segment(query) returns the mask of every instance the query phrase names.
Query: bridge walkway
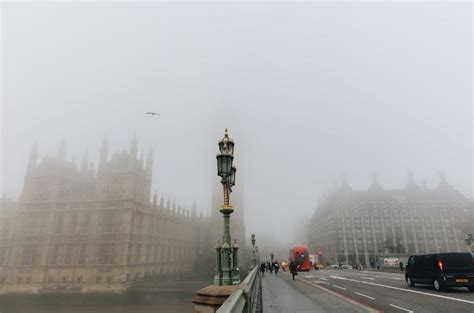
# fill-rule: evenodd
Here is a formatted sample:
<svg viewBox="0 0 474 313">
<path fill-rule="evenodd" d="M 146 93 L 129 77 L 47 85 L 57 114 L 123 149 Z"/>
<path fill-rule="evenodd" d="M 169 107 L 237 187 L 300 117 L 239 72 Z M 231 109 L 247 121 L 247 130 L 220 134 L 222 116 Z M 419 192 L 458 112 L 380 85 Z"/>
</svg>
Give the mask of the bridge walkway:
<svg viewBox="0 0 474 313">
<path fill-rule="evenodd" d="M 336 295 L 297 279 L 294 282 L 291 277 L 287 272 L 280 273 L 276 276 L 267 272 L 262 279 L 262 288 L 263 312 L 268 313 L 332 313 L 336 312 L 347 313 L 372 312 L 365 307 L 356 305 L 340 296 Z"/>
</svg>

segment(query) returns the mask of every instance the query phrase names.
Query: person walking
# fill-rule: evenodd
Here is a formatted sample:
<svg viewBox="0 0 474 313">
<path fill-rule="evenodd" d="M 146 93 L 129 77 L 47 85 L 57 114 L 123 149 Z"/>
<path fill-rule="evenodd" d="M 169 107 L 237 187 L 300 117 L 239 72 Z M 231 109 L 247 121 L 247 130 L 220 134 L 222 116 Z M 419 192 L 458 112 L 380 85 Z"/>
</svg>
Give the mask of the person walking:
<svg viewBox="0 0 474 313">
<path fill-rule="evenodd" d="M 399 263 L 400 271 L 402 271 L 403 273 L 404 269 L 404 264 L 401 260 Z"/>
<path fill-rule="evenodd" d="M 268 263 L 268 268 L 270 272 L 270 274 L 273 274 L 273 263 L 269 262 Z"/>
<path fill-rule="evenodd" d="M 278 273 L 279 268 L 280 266 L 278 262 L 279 261 L 275 261 L 273 265 L 275 273 L 276 276 Z"/>
<path fill-rule="evenodd" d="M 297 275 L 297 267 L 296 263 L 292 260 L 291 262 L 290 260 L 289 268 L 292 275 L 292 279 L 295 280 L 295 276 Z"/>
<path fill-rule="evenodd" d="M 266 271 L 266 266 L 264 262 L 263 261 L 260 265 L 260 269 L 262 276 L 263 277 L 264 277 L 265 269 Z"/>
</svg>

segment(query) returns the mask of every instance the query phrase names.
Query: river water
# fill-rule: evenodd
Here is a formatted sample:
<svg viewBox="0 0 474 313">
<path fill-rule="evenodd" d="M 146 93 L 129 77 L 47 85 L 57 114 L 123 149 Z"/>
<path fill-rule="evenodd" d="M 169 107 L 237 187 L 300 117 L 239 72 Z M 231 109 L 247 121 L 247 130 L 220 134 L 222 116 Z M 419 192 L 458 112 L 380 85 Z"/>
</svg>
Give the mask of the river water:
<svg viewBox="0 0 474 313">
<path fill-rule="evenodd" d="M 194 292 L 184 291 L 186 292 L 145 293 L 123 296 L 96 296 L 92 297 L 72 296 L 13 296 L 0 298 L 0 313 L 180 313 L 193 312 L 193 305 L 191 301 L 194 296 Z"/>
</svg>

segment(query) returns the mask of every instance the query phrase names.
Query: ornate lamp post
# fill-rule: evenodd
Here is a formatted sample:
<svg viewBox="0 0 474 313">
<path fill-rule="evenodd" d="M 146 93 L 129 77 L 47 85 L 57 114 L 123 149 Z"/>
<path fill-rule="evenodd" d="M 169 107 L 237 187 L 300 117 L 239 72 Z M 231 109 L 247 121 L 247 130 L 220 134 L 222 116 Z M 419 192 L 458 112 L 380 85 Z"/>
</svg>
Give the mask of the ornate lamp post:
<svg viewBox="0 0 474 313">
<path fill-rule="evenodd" d="M 256 266 L 257 266 L 257 259 L 255 245 L 256 240 L 255 239 L 255 234 L 253 233 L 251 234 L 252 252 L 252 258 L 251 262 L 252 268 Z"/>
<path fill-rule="evenodd" d="M 217 161 L 217 170 L 218 174 L 221 178 L 221 182 L 223 186 L 224 199 L 224 203 L 221 207 L 220 211 L 223 215 L 224 221 L 224 231 L 222 243 L 216 246 L 216 267 L 214 281 L 214 285 L 235 285 L 240 284 L 240 275 L 238 265 L 238 246 L 236 241 L 232 246 L 230 232 L 230 217 L 234 210 L 230 202 L 230 194 L 235 183 L 236 167 L 232 166 L 233 161 L 234 145 L 233 140 L 229 138 L 227 129 L 225 129 L 225 134 L 223 139 L 218 143 L 219 149 L 219 153 L 216 157 Z"/>
</svg>

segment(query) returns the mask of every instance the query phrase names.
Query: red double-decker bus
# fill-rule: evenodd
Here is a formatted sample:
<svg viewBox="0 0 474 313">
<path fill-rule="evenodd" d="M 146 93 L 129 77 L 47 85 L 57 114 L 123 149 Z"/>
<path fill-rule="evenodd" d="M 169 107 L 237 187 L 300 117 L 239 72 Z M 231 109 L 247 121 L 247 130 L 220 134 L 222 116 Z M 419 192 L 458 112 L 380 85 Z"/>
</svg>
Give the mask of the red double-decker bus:
<svg viewBox="0 0 474 313">
<path fill-rule="evenodd" d="M 311 267 L 310 263 L 309 254 L 307 246 L 303 245 L 297 245 L 290 250 L 290 260 L 295 262 L 297 265 L 297 271 L 310 271 L 310 267 Z"/>
</svg>

